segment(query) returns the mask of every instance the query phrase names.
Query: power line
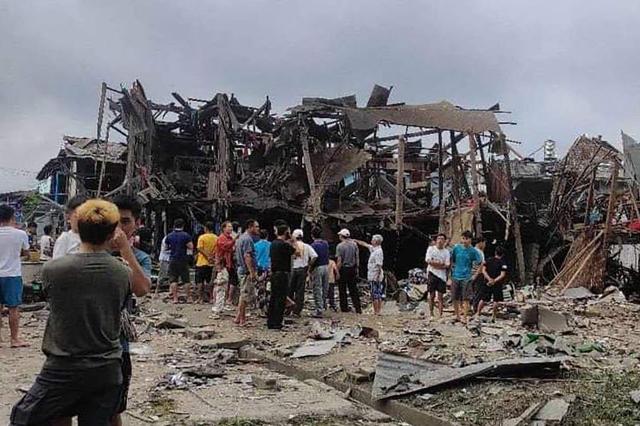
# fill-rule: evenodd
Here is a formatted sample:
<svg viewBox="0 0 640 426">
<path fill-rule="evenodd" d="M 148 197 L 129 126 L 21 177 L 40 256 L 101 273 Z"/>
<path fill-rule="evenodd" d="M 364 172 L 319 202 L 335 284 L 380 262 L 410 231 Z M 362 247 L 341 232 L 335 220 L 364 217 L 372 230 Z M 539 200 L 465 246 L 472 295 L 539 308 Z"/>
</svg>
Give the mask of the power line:
<svg viewBox="0 0 640 426">
<path fill-rule="evenodd" d="M 2 166 L 0 166 L 0 173 L 7 175 L 20 176 L 35 178 L 36 177 L 38 173 L 37 171 L 21 169 L 14 168 Z"/>
</svg>

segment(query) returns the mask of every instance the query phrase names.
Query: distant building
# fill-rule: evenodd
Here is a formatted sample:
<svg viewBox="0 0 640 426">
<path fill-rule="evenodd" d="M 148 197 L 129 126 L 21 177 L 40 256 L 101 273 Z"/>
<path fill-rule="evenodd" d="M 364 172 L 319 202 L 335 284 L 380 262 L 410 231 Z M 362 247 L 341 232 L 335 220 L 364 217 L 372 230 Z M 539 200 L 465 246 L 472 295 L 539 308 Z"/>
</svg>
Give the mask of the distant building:
<svg viewBox="0 0 640 426">
<path fill-rule="evenodd" d="M 63 204 L 70 198 L 79 193 L 84 193 L 90 196 L 97 194 L 103 159 L 106 163 L 102 186 L 102 193 L 106 193 L 119 187 L 124 179 L 126 164 L 126 155 L 127 145 L 119 143 L 110 143 L 99 142 L 95 139 L 68 136 L 64 136 L 64 148 L 59 152 L 58 156 L 48 161 L 36 176 L 41 183 L 38 191 L 48 196 L 57 203 Z"/>
</svg>

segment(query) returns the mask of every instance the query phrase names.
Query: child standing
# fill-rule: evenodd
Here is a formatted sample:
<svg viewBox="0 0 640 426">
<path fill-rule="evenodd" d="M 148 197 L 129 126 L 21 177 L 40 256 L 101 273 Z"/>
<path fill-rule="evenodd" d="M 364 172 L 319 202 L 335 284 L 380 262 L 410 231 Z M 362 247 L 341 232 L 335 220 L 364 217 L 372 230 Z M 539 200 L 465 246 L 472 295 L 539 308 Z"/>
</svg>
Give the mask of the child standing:
<svg viewBox="0 0 640 426">
<path fill-rule="evenodd" d="M 337 281 L 339 278 L 339 269 L 338 269 L 335 256 L 331 256 L 329 261 L 328 268 L 328 288 L 325 295 L 325 300 L 328 300 L 329 305 L 333 311 L 337 311 L 335 300 L 335 289 Z"/>
<path fill-rule="evenodd" d="M 215 278 L 213 281 L 213 285 L 211 298 L 213 302 L 212 312 L 216 315 L 220 314 L 224 309 L 226 290 L 229 283 L 229 273 L 225 265 L 225 259 L 221 256 L 216 263 L 216 273 Z"/>
</svg>

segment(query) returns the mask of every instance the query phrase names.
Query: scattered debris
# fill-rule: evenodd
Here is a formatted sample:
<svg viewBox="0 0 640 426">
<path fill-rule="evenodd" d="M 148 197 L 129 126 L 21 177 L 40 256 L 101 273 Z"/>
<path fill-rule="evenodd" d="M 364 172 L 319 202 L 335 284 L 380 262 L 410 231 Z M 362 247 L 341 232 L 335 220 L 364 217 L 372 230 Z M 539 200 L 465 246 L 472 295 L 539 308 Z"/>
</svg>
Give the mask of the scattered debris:
<svg viewBox="0 0 640 426">
<path fill-rule="evenodd" d="M 558 371 L 565 357 L 544 358 L 538 357 L 527 357 L 479 363 L 457 368 L 442 365 L 381 352 L 378 356 L 373 391 L 373 397 L 377 399 L 385 399 L 433 389 L 445 385 L 449 385 L 481 375 L 486 376 L 497 376 L 513 373 L 527 373 L 535 376 L 546 373 Z"/>
<path fill-rule="evenodd" d="M 359 336 L 362 337 L 376 340 L 376 342 L 379 338 L 379 333 L 376 329 L 368 327 L 361 327 L 361 332 L 360 330 Z"/>
<path fill-rule="evenodd" d="M 260 375 L 251 375 L 252 383 L 256 388 L 264 390 L 275 390 L 278 388 L 277 381 L 276 377 L 267 377 Z"/>
<path fill-rule="evenodd" d="M 346 373 L 350 381 L 357 383 L 362 383 L 369 382 L 373 380 L 375 376 L 375 370 L 361 367 L 351 371 L 348 370 Z"/>
<path fill-rule="evenodd" d="M 561 398 L 553 399 L 548 402 L 534 415 L 533 419 L 539 421 L 554 421 L 558 422 L 562 420 L 566 414 L 570 406 L 570 402 L 573 401 L 574 397 L 570 396 L 565 399 Z"/>
<path fill-rule="evenodd" d="M 185 336 L 191 338 L 195 340 L 210 340 L 215 336 L 216 332 L 214 328 L 210 327 L 205 327 L 203 328 L 197 328 L 199 329 L 189 328 L 185 329 Z"/>
<path fill-rule="evenodd" d="M 149 355 L 153 354 L 153 350 L 149 345 L 140 343 L 138 342 L 131 342 L 129 345 L 129 353 L 135 355 Z"/>
<path fill-rule="evenodd" d="M 562 298 L 576 300 L 583 299 L 587 299 L 595 297 L 593 293 L 584 287 L 573 287 L 575 288 L 570 288 L 565 291 Z"/>
<path fill-rule="evenodd" d="M 325 340 L 311 341 L 305 343 L 298 347 L 291 356 L 293 358 L 299 358 L 315 356 L 320 356 L 328 354 L 334 347 L 343 342 L 343 341 L 349 332 L 348 330 L 336 330 L 330 339 Z"/>
<path fill-rule="evenodd" d="M 542 404 L 537 402 L 530 405 L 521 415 L 516 418 L 508 419 L 502 422 L 502 426 L 518 426 L 525 425 L 538 411 Z"/>
<path fill-rule="evenodd" d="M 184 370 L 183 374 L 188 376 L 204 378 L 213 378 L 222 377 L 226 374 L 220 367 L 213 365 L 205 365 L 203 366 L 199 366 L 192 368 Z"/>
<path fill-rule="evenodd" d="M 183 329 L 188 327 L 188 323 L 168 316 L 164 316 L 155 323 L 155 327 L 158 329 Z"/>
<path fill-rule="evenodd" d="M 634 403 L 639 404 L 640 402 L 640 389 L 636 389 L 638 390 L 631 391 L 630 394 L 629 394 Z"/>
<path fill-rule="evenodd" d="M 250 340 L 243 338 L 220 338 L 222 339 L 208 340 L 197 344 L 199 351 L 202 352 L 214 351 L 218 349 L 227 349 L 231 350 L 236 351 L 245 346 L 251 344 Z"/>
<path fill-rule="evenodd" d="M 522 325 L 531 325 L 535 324 L 542 333 L 563 333 L 572 330 L 568 323 L 566 315 L 558 313 L 539 305 L 534 305 L 521 310 L 521 317 Z"/>
<path fill-rule="evenodd" d="M 317 340 L 328 340 L 333 338 L 334 333 L 324 327 L 322 323 L 318 321 L 314 321 L 310 333 L 310 338 Z"/>
<path fill-rule="evenodd" d="M 598 300 L 592 303 L 625 303 L 627 302 L 626 296 L 617 288 L 612 286 L 604 290 L 602 297 Z"/>
</svg>

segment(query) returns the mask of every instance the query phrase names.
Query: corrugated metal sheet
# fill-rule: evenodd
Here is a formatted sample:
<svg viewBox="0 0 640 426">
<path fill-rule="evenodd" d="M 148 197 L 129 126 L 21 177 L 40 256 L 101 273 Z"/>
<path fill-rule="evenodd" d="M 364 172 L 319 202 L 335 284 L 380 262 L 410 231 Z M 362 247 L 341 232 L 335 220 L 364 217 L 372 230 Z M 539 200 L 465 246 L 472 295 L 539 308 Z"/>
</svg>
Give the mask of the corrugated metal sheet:
<svg viewBox="0 0 640 426">
<path fill-rule="evenodd" d="M 51 176 L 56 172 L 64 170 L 62 163 L 65 158 L 88 158 L 98 160 L 106 159 L 107 162 L 125 164 L 124 156 L 127 150 L 127 145 L 119 143 L 108 143 L 106 149 L 106 156 L 105 153 L 105 142 L 98 143 L 96 139 L 64 136 L 65 146 L 59 153 L 57 157 L 49 160 L 40 171 L 37 176 L 37 180 L 44 180 Z"/>
<path fill-rule="evenodd" d="M 470 365 L 465 367 L 456 368 L 386 353 L 380 353 L 378 359 L 372 394 L 375 399 L 385 399 L 429 390 L 444 385 L 457 383 L 480 375 L 495 376 L 503 374 L 510 374 L 525 370 L 533 376 L 541 374 L 547 369 L 558 369 L 560 365 L 567 357 L 526 357 L 500 360 Z"/>
<path fill-rule="evenodd" d="M 441 364 L 437 364 L 421 360 L 384 352 L 379 352 L 377 360 L 376 371 L 373 385 L 372 396 L 377 399 L 382 399 L 391 395 L 386 392 L 398 383 L 402 376 L 413 376 L 422 371 L 430 371 L 439 369 L 445 367 Z M 407 383 L 407 389 L 420 389 L 421 383 Z"/>
<path fill-rule="evenodd" d="M 98 142 L 96 139 L 65 136 L 63 139 L 67 142 L 65 145 L 66 157 L 68 157 L 102 159 L 104 156 L 108 162 L 118 163 L 122 163 L 126 162 L 121 158 L 128 148 L 126 144 L 108 142 L 106 146 L 106 157 L 105 154 L 105 142 L 103 141 Z"/>
<path fill-rule="evenodd" d="M 361 149 L 349 147 L 345 145 L 340 145 L 335 147 L 325 149 L 311 155 L 312 166 L 316 180 L 319 185 L 328 185 L 336 183 L 350 173 L 366 164 L 371 158 L 372 155 Z"/>
<path fill-rule="evenodd" d="M 417 105 L 406 105 L 394 107 L 372 108 L 344 108 L 353 130 L 369 130 L 374 128 L 379 122 L 384 121 L 394 124 L 430 128 L 436 128 L 466 132 L 479 133 L 487 131 L 502 132 L 494 113 L 490 111 L 474 110 L 463 110 L 446 101 L 440 103 Z"/>
</svg>

